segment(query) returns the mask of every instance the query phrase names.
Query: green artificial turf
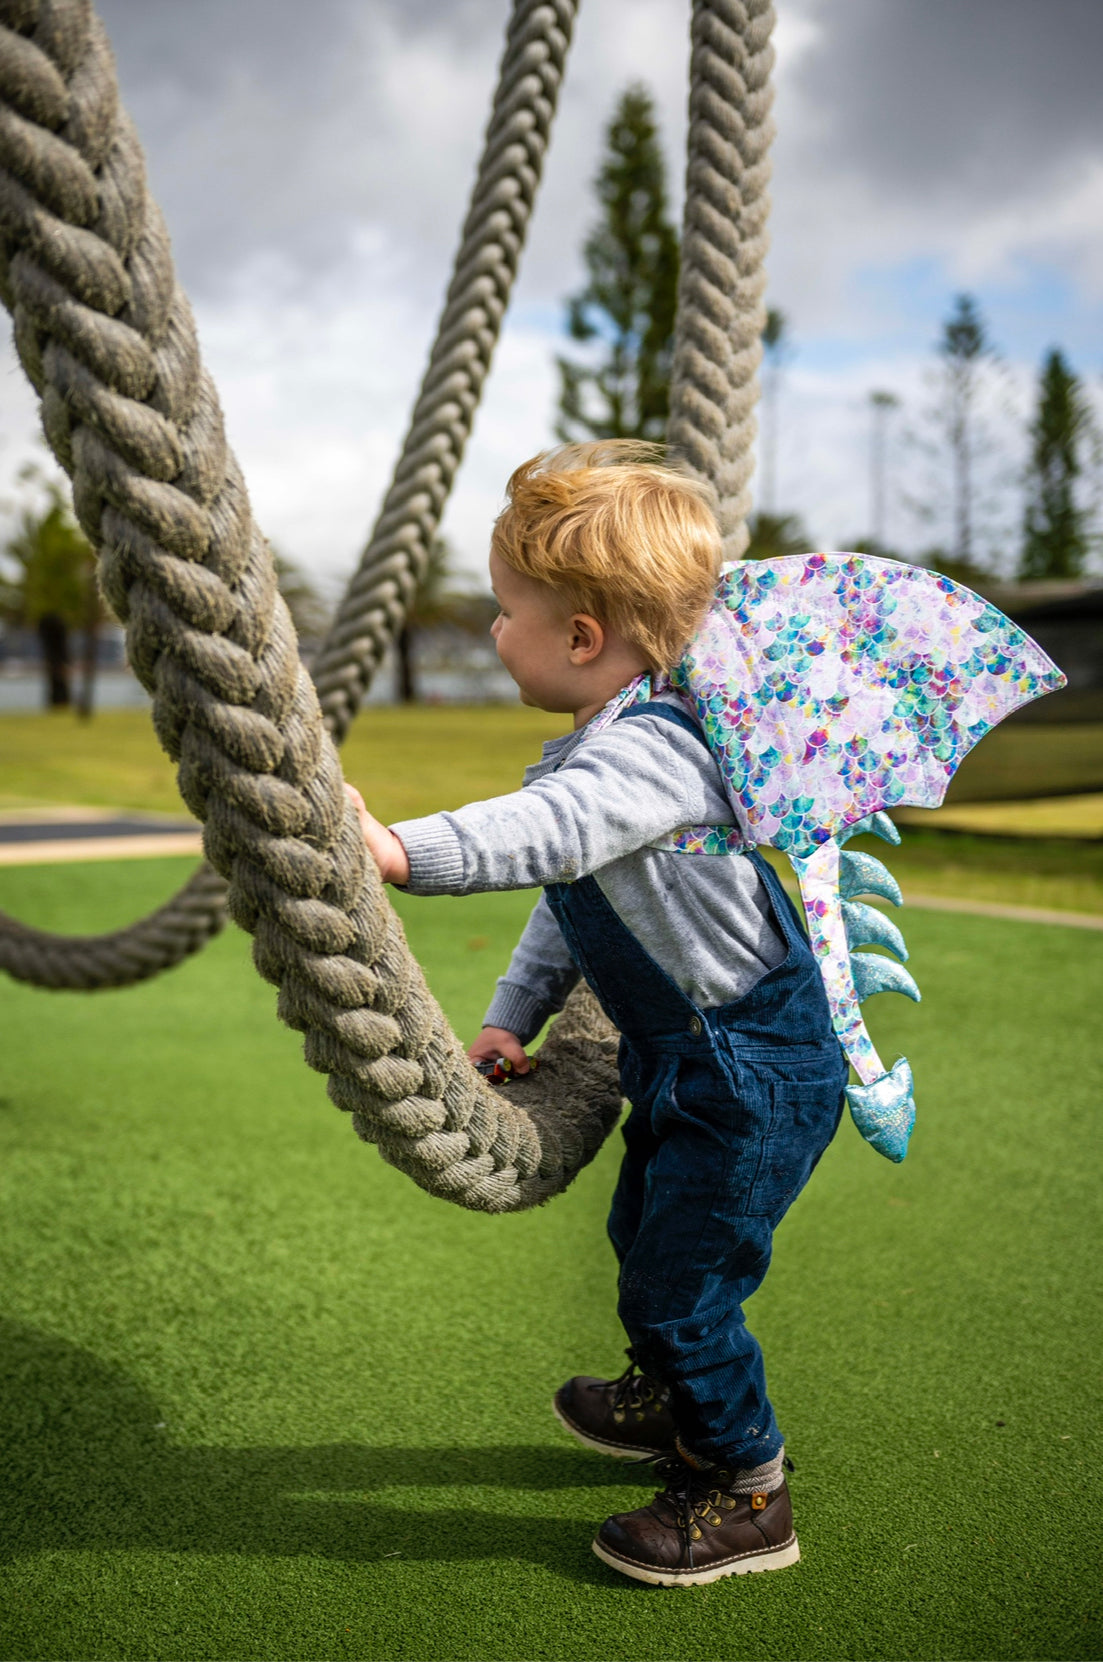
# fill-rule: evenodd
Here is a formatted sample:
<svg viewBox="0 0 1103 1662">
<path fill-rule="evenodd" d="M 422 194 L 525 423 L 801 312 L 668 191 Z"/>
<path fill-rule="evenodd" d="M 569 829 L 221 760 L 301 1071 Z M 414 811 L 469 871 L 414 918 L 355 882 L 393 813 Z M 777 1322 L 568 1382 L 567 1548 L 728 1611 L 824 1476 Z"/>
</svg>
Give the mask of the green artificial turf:
<svg viewBox="0 0 1103 1662">
<path fill-rule="evenodd" d="M 565 718 L 518 706 L 415 706 L 370 708 L 355 725 L 341 754 L 346 776 L 362 790 L 374 814 L 386 822 L 436 811 L 513 790 L 544 739 L 560 732 Z M 85 724 L 66 713 L 0 716 L 0 811 L 61 803 L 182 813 L 171 763 L 159 749 L 146 711 L 107 711 Z M 1103 913 L 1103 842 L 980 836 L 907 826 L 903 847 L 892 856 L 893 871 L 916 892 L 1042 908 Z M 1089 725 L 1023 727 L 1013 723 L 990 734 L 967 758 L 965 767 L 974 795 L 1030 796 L 1045 789 L 1084 790 L 1100 784 L 1103 728 Z M 129 921 L 125 908 L 116 921 Z"/>
<path fill-rule="evenodd" d="M 512 704 L 455 706 L 425 705 L 371 707 L 360 714 L 343 749 L 345 773 L 360 786 L 377 816 L 393 820 L 431 811 L 445 801 L 448 806 L 512 788 L 542 739 L 562 733 L 568 718 Z M 160 750 L 146 709 L 102 711 L 86 722 L 65 711 L 0 715 L 0 808 L 61 802 L 180 812 L 172 764 Z M 955 803 L 1054 796 L 1103 790 L 1103 722 L 1027 723 L 1012 721 L 999 726 L 968 754 L 950 786 L 947 798 Z"/>
<path fill-rule="evenodd" d="M 229 931 L 198 957 L 148 986 L 87 997 L 5 986 L 0 1118 L 0 1654 L 7 1658 L 733 1659 L 738 1658 L 1082 1658 L 1099 1656 L 1098 1016 L 1103 937 L 1070 929 L 919 912 L 904 919 L 924 1005 L 879 998 L 870 1018 L 888 1060 L 905 1049 L 917 1071 L 920 1123 L 906 1164 L 890 1167 L 846 1126 L 779 1234 L 772 1273 L 751 1307 L 796 1471 L 791 1481 L 804 1560 L 794 1569 L 683 1591 L 650 1589 L 615 1576 L 588 1549 L 597 1522 L 649 1496 L 649 1477 L 574 1446 L 549 1415 L 549 1393 L 569 1372 L 617 1370 L 621 1347 L 603 1219 L 618 1157 L 614 1139 L 568 1194 L 534 1214 L 490 1220 L 430 1199 L 358 1142 L 273 1016 L 275 994 L 250 969 L 245 939 Z M 402 902 L 412 942 L 461 1033 L 472 1032 L 530 897 Z M 167 860 L 0 872 L 0 903 L 32 922 L 89 930 L 119 922 L 168 893 L 189 863 Z"/>
</svg>

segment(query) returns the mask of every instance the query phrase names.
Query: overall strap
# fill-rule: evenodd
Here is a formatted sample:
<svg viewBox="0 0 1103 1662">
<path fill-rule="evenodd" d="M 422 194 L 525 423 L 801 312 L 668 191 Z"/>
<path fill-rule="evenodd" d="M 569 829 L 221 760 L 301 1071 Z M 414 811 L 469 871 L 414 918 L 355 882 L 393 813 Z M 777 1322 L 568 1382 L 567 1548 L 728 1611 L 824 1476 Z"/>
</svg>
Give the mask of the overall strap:
<svg viewBox="0 0 1103 1662">
<path fill-rule="evenodd" d="M 709 749 L 707 739 L 699 723 L 684 710 L 678 707 L 661 701 L 649 700 L 649 701 L 630 706 L 617 717 L 618 722 L 645 715 L 653 715 L 687 731 L 697 738 L 705 748 Z"/>
<path fill-rule="evenodd" d="M 613 1023 L 628 1037 L 639 1040 L 670 1033 L 700 1034 L 703 1022 L 695 1005 L 638 941 L 613 908 L 592 874 L 573 881 L 546 885 L 544 894 L 575 962 Z M 707 749 L 707 741 L 700 727 L 685 711 L 660 701 L 650 700 L 617 711 L 615 721 L 651 714 L 693 733 Z"/>
<path fill-rule="evenodd" d="M 591 874 L 571 882 L 546 885 L 544 894 L 574 960 L 612 1022 L 629 1039 L 640 1042 L 668 1035 L 700 1035 L 704 1024 L 700 1011 L 626 926 Z"/>
</svg>

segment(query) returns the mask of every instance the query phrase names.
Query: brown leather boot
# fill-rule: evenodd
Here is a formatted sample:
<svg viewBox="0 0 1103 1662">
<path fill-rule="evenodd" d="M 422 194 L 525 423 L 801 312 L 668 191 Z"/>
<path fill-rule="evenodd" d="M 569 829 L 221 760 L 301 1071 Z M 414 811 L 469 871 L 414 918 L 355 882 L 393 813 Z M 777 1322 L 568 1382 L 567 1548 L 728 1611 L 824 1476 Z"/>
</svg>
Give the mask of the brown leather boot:
<svg viewBox="0 0 1103 1662">
<path fill-rule="evenodd" d="M 734 1493 L 735 1474 L 719 1466 L 698 1470 L 676 1457 L 658 1462 L 658 1471 L 667 1484 L 647 1507 L 606 1519 L 593 1543 L 594 1553 L 611 1567 L 635 1579 L 662 1586 L 700 1585 L 732 1575 L 781 1568 L 798 1561 L 800 1554 L 793 1526 L 790 1500 L 786 1483 L 771 1492 Z"/>
<path fill-rule="evenodd" d="M 669 1407 L 669 1390 L 639 1371 L 629 1350 L 629 1367 L 615 1380 L 604 1380 L 588 1376 L 576 1376 L 564 1384 L 553 1398 L 553 1410 L 563 1426 L 585 1446 L 622 1458 L 644 1458 L 674 1451 L 677 1429 Z"/>
</svg>

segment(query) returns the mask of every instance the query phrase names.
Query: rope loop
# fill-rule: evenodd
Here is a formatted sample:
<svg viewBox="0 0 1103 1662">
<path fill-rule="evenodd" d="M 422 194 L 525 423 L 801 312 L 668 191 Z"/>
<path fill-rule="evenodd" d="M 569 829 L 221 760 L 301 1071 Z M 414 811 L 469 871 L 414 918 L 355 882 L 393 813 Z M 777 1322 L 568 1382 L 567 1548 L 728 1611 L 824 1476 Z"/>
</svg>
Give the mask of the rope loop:
<svg viewBox="0 0 1103 1662">
<path fill-rule="evenodd" d="M 12 314 L 18 356 L 40 398 L 46 439 L 72 479 L 75 513 L 99 552 L 101 588 L 127 630 L 128 659 L 152 698 L 156 734 L 178 766 L 181 795 L 204 825 L 205 864 L 168 904 L 128 929 L 97 937 L 57 938 L 0 917 L 0 969 L 43 986 L 90 989 L 146 979 L 198 949 L 230 916 L 253 935 L 256 969 L 277 987 L 279 1017 L 304 1034 L 304 1053 L 358 1133 L 427 1190 L 478 1211 L 521 1210 L 557 1194 L 595 1153 L 621 1111 L 615 1035 L 584 988 L 572 996 L 540 1053 L 541 1069 L 497 1092 L 472 1069 L 409 951 L 344 795 L 336 751 L 422 576 L 491 361 L 541 174 L 578 0 L 514 0 L 484 148 L 434 346 L 376 525 L 309 679 L 300 662 L 293 628 L 224 429 L 216 392 L 201 362 L 191 310 L 176 282 L 167 233 L 147 188 L 141 148 L 119 99 L 109 44 L 89 0 L 0 0 L 0 295 Z M 695 0 L 688 185 L 670 436 L 718 487 L 730 549 L 741 551 L 762 311 L 772 10 L 768 0 Z"/>
</svg>

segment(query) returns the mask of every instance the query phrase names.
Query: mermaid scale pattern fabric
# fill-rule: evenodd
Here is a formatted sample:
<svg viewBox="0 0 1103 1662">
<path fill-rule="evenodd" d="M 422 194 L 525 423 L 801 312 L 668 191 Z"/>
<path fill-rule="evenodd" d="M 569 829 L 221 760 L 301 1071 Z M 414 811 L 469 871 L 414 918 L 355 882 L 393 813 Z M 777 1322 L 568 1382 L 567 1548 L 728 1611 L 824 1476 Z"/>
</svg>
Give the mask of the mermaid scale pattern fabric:
<svg viewBox="0 0 1103 1662">
<path fill-rule="evenodd" d="M 840 847 L 861 828 L 900 841 L 883 811 L 899 806 L 938 807 L 961 760 L 990 729 L 1019 706 L 1065 684 L 1064 676 L 1037 644 L 992 605 L 952 580 L 923 568 L 852 553 L 817 553 L 735 565 L 723 575 L 705 621 L 686 654 L 669 676 L 643 676 L 623 690 L 590 725 L 588 736 L 603 730 L 629 703 L 673 690 L 698 718 L 722 774 L 735 826 L 690 825 L 673 834 L 667 846 L 687 854 L 723 854 L 764 843 L 788 854 L 798 879 L 810 943 L 819 964 L 837 1036 L 860 1081 L 846 1092 L 861 1134 L 892 1161 L 904 1158 L 914 1121 L 911 1071 L 903 1057 L 886 1072 L 863 1022 L 860 1002 L 873 991 L 894 990 L 920 997 L 908 973 L 856 948 L 886 943 L 883 929 L 870 934 L 866 908 L 851 908 L 853 929 L 844 915 L 842 899 L 869 892 L 899 904 L 899 891 L 885 868 L 868 854 L 850 854 Z"/>
<path fill-rule="evenodd" d="M 704 625 L 669 683 L 691 701 L 719 764 L 746 841 L 804 855 L 873 811 L 904 805 L 938 807 L 961 759 L 980 738 L 1015 708 L 1064 684 L 1064 677 L 1039 646 L 998 610 L 969 590 L 926 569 L 862 555 L 817 553 L 738 565 L 723 577 Z M 693 828 L 682 836 L 689 842 L 709 828 Z"/>
</svg>

